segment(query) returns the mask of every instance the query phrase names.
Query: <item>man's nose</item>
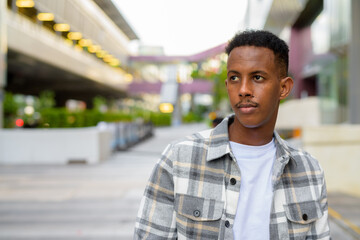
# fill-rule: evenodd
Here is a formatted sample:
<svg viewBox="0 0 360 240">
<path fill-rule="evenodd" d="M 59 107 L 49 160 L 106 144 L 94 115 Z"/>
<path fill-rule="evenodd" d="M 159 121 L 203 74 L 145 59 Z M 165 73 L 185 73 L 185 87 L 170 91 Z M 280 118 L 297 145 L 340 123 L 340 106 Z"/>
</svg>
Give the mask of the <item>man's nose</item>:
<svg viewBox="0 0 360 240">
<path fill-rule="evenodd" d="M 250 80 L 245 78 L 246 79 L 242 79 L 242 81 L 240 83 L 239 92 L 239 96 L 244 97 L 248 97 L 253 96 L 251 81 Z"/>
</svg>

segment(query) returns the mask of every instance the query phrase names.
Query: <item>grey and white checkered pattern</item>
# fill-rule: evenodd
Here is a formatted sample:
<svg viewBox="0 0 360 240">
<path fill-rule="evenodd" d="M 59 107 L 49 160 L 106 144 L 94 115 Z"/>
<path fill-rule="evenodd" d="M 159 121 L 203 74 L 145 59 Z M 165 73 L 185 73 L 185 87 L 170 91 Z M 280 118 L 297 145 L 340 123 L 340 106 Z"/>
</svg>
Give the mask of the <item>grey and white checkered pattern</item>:
<svg viewBox="0 0 360 240">
<path fill-rule="evenodd" d="M 166 148 L 154 169 L 146 188 L 141 204 L 136 222 L 134 239 L 233 239 L 232 225 L 234 221 L 239 196 L 241 181 L 240 170 L 230 148 L 228 136 L 228 123 L 233 120 L 234 116 L 230 116 L 215 128 L 198 133 L 171 144 Z M 330 239 L 330 234 L 328 224 L 327 199 L 325 182 L 323 171 L 316 160 L 307 153 L 292 148 L 275 133 L 276 156 L 272 177 L 274 194 L 270 219 L 270 239 Z M 235 185 L 230 184 L 230 178 L 236 179 Z"/>
</svg>

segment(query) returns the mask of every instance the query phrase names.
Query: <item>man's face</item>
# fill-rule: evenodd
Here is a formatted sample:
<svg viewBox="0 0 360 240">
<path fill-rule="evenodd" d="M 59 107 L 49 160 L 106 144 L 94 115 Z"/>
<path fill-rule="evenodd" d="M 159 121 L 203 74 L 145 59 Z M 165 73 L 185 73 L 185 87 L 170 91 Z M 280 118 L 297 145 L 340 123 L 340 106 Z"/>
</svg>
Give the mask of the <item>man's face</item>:
<svg viewBox="0 0 360 240">
<path fill-rule="evenodd" d="M 236 120 L 244 127 L 249 128 L 254 128 L 266 126 L 274 127 L 276 120 L 279 100 L 285 97 L 283 95 L 284 90 L 283 81 L 287 78 L 281 79 L 279 75 L 280 71 L 275 63 L 275 57 L 273 51 L 267 48 L 251 46 L 235 47 L 229 54 L 227 66 L 227 74 L 226 85 L 231 105 L 236 116 Z"/>
</svg>

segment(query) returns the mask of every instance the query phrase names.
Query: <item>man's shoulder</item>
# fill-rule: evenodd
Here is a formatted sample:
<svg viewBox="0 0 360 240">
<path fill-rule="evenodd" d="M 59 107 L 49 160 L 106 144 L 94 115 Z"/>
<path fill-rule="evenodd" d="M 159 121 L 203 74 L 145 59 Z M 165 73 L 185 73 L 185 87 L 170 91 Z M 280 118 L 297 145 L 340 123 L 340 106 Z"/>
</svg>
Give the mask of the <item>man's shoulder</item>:
<svg viewBox="0 0 360 240">
<path fill-rule="evenodd" d="M 185 146 L 193 146 L 197 144 L 201 144 L 208 143 L 213 129 L 205 129 L 207 130 L 200 131 L 184 137 L 176 140 L 170 143 L 171 146 L 177 148 L 181 148 Z"/>
<path fill-rule="evenodd" d="M 287 141 L 282 139 L 282 147 L 283 147 L 287 150 L 289 154 L 291 159 L 295 161 L 297 170 L 298 169 L 302 169 L 306 171 L 310 170 L 311 169 L 315 171 L 319 170 L 322 171 L 322 168 L 318 161 L 315 157 L 305 150 L 304 150 L 302 146 L 297 144 L 293 142 Z"/>
<path fill-rule="evenodd" d="M 169 156 L 169 159 L 173 161 L 189 161 L 199 154 L 205 154 L 208 150 L 210 145 L 210 141 L 213 129 L 209 129 L 200 131 L 174 141 L 173 141 L 168 145 L 163 154 Z"/>
</svg>

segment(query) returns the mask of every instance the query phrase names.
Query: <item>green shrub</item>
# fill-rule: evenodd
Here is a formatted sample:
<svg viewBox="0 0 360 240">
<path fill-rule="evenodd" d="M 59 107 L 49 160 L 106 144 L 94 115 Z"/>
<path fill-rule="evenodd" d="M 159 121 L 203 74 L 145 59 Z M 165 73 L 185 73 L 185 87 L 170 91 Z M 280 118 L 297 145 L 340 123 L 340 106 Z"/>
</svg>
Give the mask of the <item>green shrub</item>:
<svg viewBox="0 0 360 240">
<path fill-rule="evenodd" d="M 47 108 L 49 109 L 44 109 L 40 112 L 41 116 L 41 121 L 38 127 L 61 128 L 81 127 L 85 127 L 96 126 L 100 121 L 111 122 L 129 122 L 134 120 L 138 117 L 137 114 L 130 114 L 118 111 L 116 112 L 108 112 L 102 113 L 96 110 L 88 110 L 73 112 L 71 112 L 64 108 Z M 152 113 L 148 112 L 148 119 L 144 119 L 144 121 L 149 121 L 153 122 L 154 126 L 167 126 L 171 125 L 171 114 L 167 114 L 151 112 Z"/>
<path fill-rule="evenodd" d="M 170 126 L 171 124 L 171 114 L 166 113 L 152 112 L 151 112 L 150 116 L 150 120 L 153 124 L 155 126 Z"/>
<path fill-rule="evenodd" d="M 183 123 L 201 122 L 203 119 L 201 115 L 193 113 L 194 112 L 189 112 L 189 113 L 183 116 L 182 119 Z"/>
</svg>

